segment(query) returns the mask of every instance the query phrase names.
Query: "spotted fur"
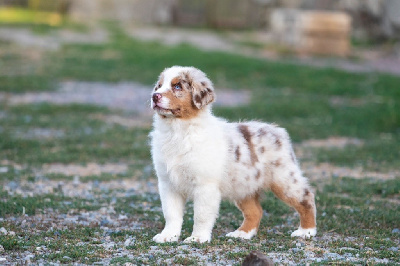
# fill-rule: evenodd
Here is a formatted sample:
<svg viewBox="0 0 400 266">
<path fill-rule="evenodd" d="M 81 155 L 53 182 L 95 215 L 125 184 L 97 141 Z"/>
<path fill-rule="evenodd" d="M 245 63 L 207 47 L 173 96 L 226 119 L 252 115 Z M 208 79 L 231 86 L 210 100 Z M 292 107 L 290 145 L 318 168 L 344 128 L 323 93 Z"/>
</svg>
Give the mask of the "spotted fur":
<svg viewBox="0 0 400 266">
<path fill-rule="evenodd" d="M 300 216 L 300 227 L 291 236 L 310 237 L 316 234 L 316 211 L 313 194 L 307 180 L 302 174 L 292 149 L 291 142 L 286 130 L 275 125 L 252 121 L 253 122 L 230 123 L 213 115 L 211 111 L 211 104 L 216 98 L 212 83 L 203 72 L 195 68 L 174 66 L 163 71 L 153 91 L 151 105 L 155 111 L 153 129 L 151 133 L 151 149 L 153 161 L 158 178 L 161 202 L 166 223 L 164 230 L 153 238 L 156 242 L 178 241 L 180 235 L 183 219 L 185 200 L 192 199 L 194 203 L 194 225 L 191 237 L 187 238 L 186 242 L 210 242 L 212 229 L 218 214 L 220 201 L 224 198 L 233 201 L 243 213 L 244 220 L 239 229 L 227 235 L 231 237 L 250 238 L 256 234 L 263 212 L 258 198 L 264 190 L 271 189 L 277 197 L 296 209 Z"/>
</svg>

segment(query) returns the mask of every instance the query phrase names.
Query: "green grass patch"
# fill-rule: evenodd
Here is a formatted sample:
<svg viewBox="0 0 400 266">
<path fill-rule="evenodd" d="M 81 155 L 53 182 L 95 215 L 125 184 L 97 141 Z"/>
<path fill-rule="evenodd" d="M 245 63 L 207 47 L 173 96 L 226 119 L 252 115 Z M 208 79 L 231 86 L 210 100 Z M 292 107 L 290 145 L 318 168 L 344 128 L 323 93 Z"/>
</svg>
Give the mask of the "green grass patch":
<svg viewBox="0 0 400 266">
<path fill-rule="evenodd" d="M 400 184 L 398 180 L 376 180 L 345 178 L 335 178 L 329 183 L 325 185 L 323 191 L 317 193 L 317 202 L 319 213 L 318 218 L 320 226 L 323 230 L 336 232 L 347 235 L 365 235 L 379 237 L 390 237 L 392 229 L 398 227 L 398 219 L 396 214 L 400 211 L 399 205 L 393 201 L 385 200 L 386 197 L 399 200 L 400 192 Z"/>
<path fill-rule="evenodd" d="M 68 263 L 82 263 L 91 264 L 101 259 L 107 252 L 100 246 L 98 242 L 94 241 L 98 237 L 100 232 L 98 228 L 93 228 L 77 226 L 70 229 L 41 231 L 35 230 L 36 233 L 32 233 L 32 229 L 21 230 L 20 228 L 16 235 L 0 237 L 0 245 L 2 245 L 7 252 L 16 252 L 27 251 L 35 253 L 34 262 L 40 259 L 44 259 L 49 262 Z"/>
<path fill-rule="evenodd" d="M 0 245 L 3 246 L 4 250 L 7 251 L 19 251 L 24 249 L 23 246 L 24 243 L 16 236 L 3 236 L 1 237 L 0 238 Z"/>
<path fill-rule="evenodd" d="M 45 76 L 27 75 L 17 76 L 12 77 L 8 76 L 0 76 L 0 91 L 5 92 L 15 93 L 19 93 L 37 91 L 47 91 L 52 90 L 55 86 L 55 81 L 50 78 Z"/>
<path fill-rule="evenodd" d="M 57 6 L 52 6 L 54 7 L 47 10 L 43 10 L 35 8 L 2 7 L 0 9 L 0 25 L 10 27 L 19 27 L 28 28 L 39 34 L 45 34 L 55 29 L 62 28 L 67 28 L 72 29 L 78 31 L 83 31 L 87 29 L 84 25 L 74 22 L 70 20 L 64 15 L 57 11 Z"/>
<path fill-rule="evenodd" d="M 400 134 L 395 135 L 391 135 L 390 139 L 381 139 L 381 138 L 369 140 L 362 147 L 350 145 L 342 149 L 313 149 L 317 162 L 328 162 L 335 165 L 352 166 L 361 166 L 365 169 L 375 171 L 387 172 L 393 169 L 400 169 L 400 163 L 398 159 L 400 156 L 400 150 L 398 146 L 400 142 Z"/>
<path fill-rule="evenodd" d="M 17 162 L 22 164 L 39 165 L 46 163 L 84 163 L 96 161 L 100 163 L 125 161 L 148 160 L 149 156 L 148 137 L 149 129 L 131 129 L 116 125 L 110 125 L 91 117 L 91 115 L 101 113 L 110 113 L 106 108 L 88 105 L 63 105 L 40 104 L 36 105 L 23 105 L 7 109 L 8 116 L 0 132 L 0 147 L 1 151 L 0 158 Z M 15 135 L 15 131 L 28 132 L 30 128 L 47 128 L 49 127 L 62 131 L 62 137 L 38 138 L 21 138 Z"/>
<path fill-rule="evenodd" d="M 54 12 L 39 11 L 31 9 L 15 8 L 6 7 L 2 7 L 0 10 L 0 23 L 18 24 L 18 23 L 30 25 L 28 24 L 34 24 L 54 26 L 60 25 L 62 22 L 62 18 L 61 14 Z"/>
<path fill-rule="evenodd" d="M 383 180 L 365 179 L 357 179 L 346 177 L 341 178 L 334 178 L 332 183 L 325 185 L 324 192 L 332 193 L 345 194 L 350 194 L 356 197 L 363 197 L 368 198 L 372 196 L 378 196 L 383 198 L 390 197 L 394 197 L 400 200 L 400 179 Z"/>
<path fill-rule="evenodd" d="M 364 263 L 373 262 L 374 258 L 387 259 L 393 263 L 400 262 L 393 247 L 397 246 L 397 236 L 391 231 L 398 226 L 396 214 L 400 211 L 398 205 L 394 200 L 398 199 L 398 189 L 388 189 L 399 185 L 397 180 L 376 181 L 342 178 L 323 181 L 325 185 L 316 194 L 318 217 L 318 234 L 315 239 L 306 241 L 291 238 L 289 233 L 298 227 L 298 217 L 293 216 L 294 211 L 285 205 L 271 193 L 266 193 L 262 200 L 262 206 L 266 213 L 263 217 L 258 235 L 250 240 L 245 241 L 224 237 L 224 235 L 240 226 L 243 218 L 240 211 L 232 204 L 225 201 L 221 204 L 219 217 L 214 228 L 212 241 L 208 244 L 196 244 L 184 245 L 180 242 L 157 245 L 150 239 L 162 230 L 164 222 L 158 195 L 146 194 L 130 197 L 119 197 L 114 206 L 117 214 L 125 214 L 141 226 L 130 231 L 122 230 L 111 230 L 106 233 L 112 241 L 121 245 L 128 237 L 135 240 L 126 249 L 131 251 L 132 257 L 123 256 L 113 258 L 113 263 L 157 263 L 161 260 L 167 260 L 173 263 L 202 263 L 205 256 L 210 263 L 221 263 L 220 259 L 240 262 L 252 250 L 258 250 L 266 254 L 273 253 L 281 253 L 297 263 L 306 260 L 308 247 L 323 263 L 342 262 L 350 255 Z M 43 247 L 48 251 L 44 254 L 37 256 L 35 260 L 42 258 L 49 262 L 76 263 L 94 263 L 113 250 L 106 251 L 102 248 L 100 239 L 106 234 L 97 227 L 76 227 L 78 228 L 48 230 L 41 233 L 31 233 L 30 229 L 22 230 L 17 226 L 0 223 L 1 227 L 16 231 L 16 235 L 0 239 L 1 244 L 8 252 L 18 252 Z M 186 209 L 181 240 L 190 235 L 193 224 L 193 204 L 189 202 Z M 327 258 L 326 252 L 335 253 L 338 257 Z M 194 252 L 203 256 L 201 260 L 194 256 L 189 256 Z M 62 211 L 62 206 L 51 207 L 58 212 Z"/>
<path fill-rule="evenodd" d="M 62 213 L 66 213 L 69 209 L 86 210 L 96 210 L 101 207 L 97 205 L 94 205 L 91 201 L 79 199 L 73 199 L 62 195 L 52 194 L 48 194 L 33 196 L 23 197 L 19 195 L 10 195 L 5 191 L 0 191 L 0 217 L 3 217 L 13 215 L 33 215 L 45 212 L 47 208 L 48 209 L 55 209 Z"/>
</svg>

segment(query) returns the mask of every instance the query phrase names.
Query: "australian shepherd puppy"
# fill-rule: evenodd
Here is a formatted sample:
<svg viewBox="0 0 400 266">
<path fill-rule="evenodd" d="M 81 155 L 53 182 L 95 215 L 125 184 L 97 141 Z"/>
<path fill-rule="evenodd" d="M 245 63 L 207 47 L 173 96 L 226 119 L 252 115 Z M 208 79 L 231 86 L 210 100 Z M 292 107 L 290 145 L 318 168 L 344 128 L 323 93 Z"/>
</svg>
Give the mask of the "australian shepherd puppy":
<svg viewBox="0 0 400 266">
<path fill-rule="evenodd" d="M 210 242 L 214 224 L 218 214 L 221 199 L 227 199 L 234 202 L 243 213 L 244 221 L 238 229 L 227 234 L 228 237 L 249 239 L 256 235 L 263 212 L 260 202 L 260 196 L 264 190 L 270 189 L 280 199 L 297 210 L 300 217 L 300 227 L 290 235 L 306 238 L 316 235 L 316 211 L 314 197 L 307 180 L 302 174 L 292 148 L 290 139 L 286 130 L 275 125 L 258 122 L 250 122 L 230 123 L 213 115 L 211 111 L 211 104 L 216 98 L 212 83 L 202 71 L 193 67 L 174 66 L 163 71 L 160 75 L 151 96 L 151 107 L 155 110 L 153 129 L 151 133 L 151 153 L 158 180 L 159 190 L 165 222 L 165 226 L 161 233 L 154 236 L 153 241 L 160 243 L 178 241 L 183 221 L 185 203 L 188 198 L 194 201 L 194 227 L 191 235 L 184 242 Z"/>
</svg>

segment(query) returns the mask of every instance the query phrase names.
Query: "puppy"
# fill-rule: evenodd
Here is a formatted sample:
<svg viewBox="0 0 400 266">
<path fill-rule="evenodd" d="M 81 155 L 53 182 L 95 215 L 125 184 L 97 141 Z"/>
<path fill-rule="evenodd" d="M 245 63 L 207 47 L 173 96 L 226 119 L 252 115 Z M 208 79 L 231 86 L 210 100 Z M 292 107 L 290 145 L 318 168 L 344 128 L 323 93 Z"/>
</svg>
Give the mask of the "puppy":
<svg viewBox="0 0 400 266">
<path fill-rule="evenodd" d="M 184 242 L 207 242 L 211 240 L 212 229 L 218 215 L 221 198 L 233 201 L 243 214 L 244 220 L 241 226 L 235 231 L 228 233 L 228 237 L 249 239 L 256 235 L 263 213 L 259 199 L 264 190 L 270 189 L 280 199 L 297 210 L 300 216 L 300 227 L 291 235 L 306 238 L 316 235 L 316 211 L 314 197 L 307 180 L 302 174 L 293 151 L 290 139 L 285 129 L 267 123 L 253 122 L 229 123 L 212 115 L 211 104 L 216 98 L 212 83 L 203 72 L 193 67 L 174 66 L 164 70 L 160 75 L 152 93 L 151 106 L 155 112 L 154 117 L 153 130 L 150 134 L 152 158 L 158 179 L 159 190 L 165 222 L 165 227 L 161 233 L 156 235 L 153 240 L 159 243 L 178 241 L 182 227 L 185 203 L 188 198 L 194 201 L 194 227 L 191 235 Z"/>
</svg>

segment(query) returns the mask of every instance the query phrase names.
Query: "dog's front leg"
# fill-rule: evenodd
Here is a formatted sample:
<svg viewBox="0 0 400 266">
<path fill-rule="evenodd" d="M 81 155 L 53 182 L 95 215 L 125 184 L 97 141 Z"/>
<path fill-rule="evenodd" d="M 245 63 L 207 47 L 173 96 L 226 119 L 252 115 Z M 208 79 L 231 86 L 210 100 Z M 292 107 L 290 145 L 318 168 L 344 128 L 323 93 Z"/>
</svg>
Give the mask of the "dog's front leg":
<svg viewBox="0 0 400 266">
<path fill-rule="evenodd" d="M 153 240 L 158 243 L 173 242 L 178 241 L 180 236 L 183 219 L 183 215 L 185 203 L 185 198 L 180 194 L 173 190 L 168 182 L 159 181 L 159 189 L 162 206 L 165 222 L 165 226 L 162 232 L 153 237 Z"/>
<path fill-rule="evenodd" d="M 196 188 L 194 192 L 194 225 L 192 235 L 185 240 L 186 243 L 193 242 L 210 242 L 211 238 L 212 230 L 219 211 L 219 207 L 221 199 L 221 195 L 218 186 L 214 184 L 208 184 L 203 186 Z"/>
</svg>

